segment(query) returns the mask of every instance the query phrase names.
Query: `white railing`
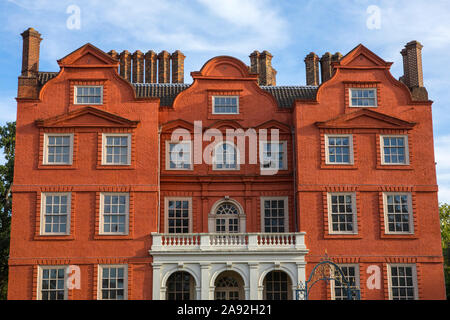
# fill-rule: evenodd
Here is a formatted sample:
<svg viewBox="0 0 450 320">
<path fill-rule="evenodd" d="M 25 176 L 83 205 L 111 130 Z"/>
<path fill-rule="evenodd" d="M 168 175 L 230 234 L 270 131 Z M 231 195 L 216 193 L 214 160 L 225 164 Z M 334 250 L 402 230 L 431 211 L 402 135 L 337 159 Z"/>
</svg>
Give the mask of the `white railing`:
<svg viewBox="0 0 450 320">
<path fill-rule="evenodd" d="M 250 251 L 259 250 L 278 250 L 282 249 L 293 250 L 306 250 L 304 239 L 305 232 L 299 232 L 295 233 L 231 233 L 227 234 L 221 233 L 199 233 L 177 234 L 172 234 L 152 233 L 152 242 L 151 252 L 180 251 L 204 251 L 227 250 L 246 250 Z"/>
</svg>

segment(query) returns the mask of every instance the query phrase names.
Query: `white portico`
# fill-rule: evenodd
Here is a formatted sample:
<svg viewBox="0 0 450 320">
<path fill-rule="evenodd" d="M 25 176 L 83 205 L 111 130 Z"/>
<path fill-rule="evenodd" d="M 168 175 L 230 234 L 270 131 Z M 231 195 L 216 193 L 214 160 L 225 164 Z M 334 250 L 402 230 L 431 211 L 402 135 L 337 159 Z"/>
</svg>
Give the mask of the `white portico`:
<svg viewBox="0 0 450 320">
<path fill-rule="evenodd" d="M 153 299 L 158 300 L 187 298 L 195 300 L 230 299 L 249 299 L 253 300 L 274 299 L 293 299 L 298 283 L 305 280 L 305 256 L 308 251 L 305 246 L 304 239 L 305 233 L 238 233 L 226 234 L 222 233 L 178 234 L 168 234 L 152 233 L 153 244 L 149 252 L 153 257 Z"/>
</svg>

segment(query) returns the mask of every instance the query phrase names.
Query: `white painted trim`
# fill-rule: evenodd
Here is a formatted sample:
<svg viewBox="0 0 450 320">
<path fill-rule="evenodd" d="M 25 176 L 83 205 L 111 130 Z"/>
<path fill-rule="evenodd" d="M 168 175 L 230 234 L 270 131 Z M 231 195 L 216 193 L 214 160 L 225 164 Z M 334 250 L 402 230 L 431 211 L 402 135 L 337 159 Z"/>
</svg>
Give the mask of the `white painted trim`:
<svg viewBox="0 0 450 320">
<path fill-rule="evenodd" d="M 378 107 L 378 101 L 377 92 L 377 88 L 375 87 L 371 88 L 349 88 L 349 107 L 356 108 L 374 108 Z M 375 98 L 375 105 L 371 106 L 357 106 L 359 105 L 353 106 L 352 103 L 352 90 L 365 91 L 374 91 L 375 95 L 374 100 Z"/>
<path fill-rule="evenodd" d="M 238 147 L 233 143 L 229 141 L 223 141 L 214 146 L 213 157 L 213 167 L 212 167 L 214 171 L 239 171 L 240 169 L 240 153 Z M 221 147 L 223 144 L 227 144 L 232 146 L 234 148 L 236 156 L 236 168 L 217 168 L 216 161 L 216 152 L 217 148 Z"/>
<path fill-rule="evenodd" d="M 111 192 L 101 192 L 100 195 L 99 216 L 99 234 L 102 235 L 127 235 L 129 234 L 129 230 L 130 208 L 130 197 L 129 193 Z M 104 221 L 104 198 L 106 195 L 113 196 L 126 196 L 126 208 L 125 217 L 126 215 L 125 222 L 125 230 L 122 234 L 122 232 L 105 232 L 103 231 Z"/>
<path fill-rule="evenodd" d="M 288 159 L 287 145 L 287 141 L 285 140 L 281 140 L 277 142 L 265 141 L 260 141 L 259 151 L 260 169 L 262 171 L 287 170 L 288 170 L 288 164 L 287 157 Z M 264 169 L 262 159 L 263 161 L 264 145 L 265 145 L 269 143 L 277 143 L 282 145 L 283 153 L 283 155 L 282 168 L 265 168 Z"/>
<path fill-rule="evenodd" d="M 383 195 L 383 208 L 384 218 L 385 230 L 385 234 L 396 234 L 403 235 L 414 234 L 414 215 L 412 205 L 412 194 L 409 192 L 383 192 L 382 197 Z M 387 196 L 390 195 L 407 195 L 408 199 L 409 224 L 409 228 L 410 232 L 390 232 L 389 229 L 388 223 L 388 219 Z"/>
<path fill-rule="evenodd" d="M 380 135 L 380 149 L 381 161 L 381 165 L 408 165 L 410 164 L 409 159 L 409 152 L 408 135 Z M 384 139 L 382 139 L 386 137 L 393 138 L 398 138 L 402 137 L 406 140 L 404 140 L 405 154 L 405 163 L 386 163 L 384 159 L 385 154 L 384 153 Z"/>
<path fill-rule="evenodd" d="M 392 276 L 391 267 L 395 266 L 396 267 L 411 267 L 412 269 L 413 284 L 414 290 L 414 300 L 419 300 L 418 289 L 417 275 L 417 271 L 416 264 L 387 264 L 387 269 L 388 287 L 388 291 L 389 297 L 388 295 L 389 300 L 393 300 L 392 289 Z"/>
<path fill-rule="evenodd" d="M 212 114 L 223 115 L 232 115 L 239 114 L 239 96 L 235 95 L 220 95 L 216 96 L 212 96 Z M 215 112 L 215 99 L 216 97 L 223 98 L 236 98 L 237 110 L 237 112 L 235 113 L 223 113 Z"/>
<path fill-rule="evenodd" d="M 38 265 L 37 280 L 37 287 L 36 300 L 42 300 L 42 282 L 43 270 L 46 269 L 63 269 L 64 271 L 64 300 L 68 300 L 68 291 L 67 282 L 68 270 L 68 266 L 64 265 L 48 265 L 42 266 L 44 265 Z"/>
<path fill-rule="evenodd" d="M 43 154 L 43 165 L 71 165 L 73 164 L 73 160 L 74 138 L 74 134 L 72 133 L 44 133 Z M 60 163 L 52 162 L 48 162 L 48 139 L 50 136 L 59 137 L 65 137 L 69 136 L 70 138 L 69 162 L 58 162 Z"/>
<path fill-rule="evenodd" d="M 189 209 L 188 217 L 189 223 L 188 230 L 189 228 L 189 233 L 192 233 L 193 227 L 193 223 L 192 202 L 192 197 L 165 197 L 164 200 L 164 232 L 169 234 L 168 229 L 168 218 L 169 201 L 178 201 L 176 200 L 183 201 L 188 201 L 188 211 Z M 175 234 L 177 233 L 173 233 L 171 234 Z"/>
<path fill-rule="evenodd" d="M 103 103 L 103 85 L 74 85 L 74 94 L 73 101 L 74 105 L 102 105 Z M 81 88 L 79 87 L 86 88 L 91 88 L 91 87 L 95 88 L 99 87 L 101 88 L 100 95 L 100 99 L 101 99 L 100 103 L 77 103 L 78 88 Z"/>
<path fill-rule="evenodd" d="M 132 149 L 131 142 L 131 134 L 129 133 L 102 133 L 102 148 L 101 152 L 102 152 L 101 160 L 101 164 L 106 166 L 110 165 L 115 166 L 124 166 L 131 165 L 131 147 Z M 116 137 L 125 137 L 125 135 L 128 139 L 127 144 L 127 162 L 126 164 L 118 163 L 107 163 L 106 160 L 106 138 L 111 136 Z"/>
<path fill-rule="evenodd" d="M 360 286 L 360 271 L 359 264 L 336 264 L 340 267 L 354 267 L 355 269 L 355 277 L 356 281 L 355 286 L 359 288 Z M 331 299 L 331 300 L 335 300 L 335 281 L 330 281 Z"/>
<path fill-rule="evenodd" d="M 215 202 L 211 208 L 210 212 L 208 216 L 208 231 L 211 233 L 216 233 L 216 218 L 220 218 L 219 217 L 216 213 L 218 207 L 223 203 L 229 202 L 235 205 L 239 211 L 238 217 L 239 221 L 239 229 L 238 233 L 245 233 L 246 231 L 246 215 L 244 210 L 241 204 L 237 201 L 233 199 L 228 199 L 222 198 Z M 230 234 L 227 231 L 226 234 Z"/>
<path fill-rule="evenodd" d="M 324 134 L 325 144 L 325 164 L 334 165 L 353 165 L 354 163 L 354 158 L 353 139 L 353 135 L 351 134 Z M 331 137 L 349 137 L 349 162 L 330 162 L 329 159 L 329 139 L 327 139 Z"/>
<path fill-rule="evenodd" d="M 168 140 L 166 140 L 166 154 L 165 156 L 166 160 L 165 162 L 166 170 L 171 171 L 184 171 L 193 170 L 193 154 L 192 145 L 191 141 L 185 141 L 175 142 Z M 190 167 L 188 168 L 170 168 L 170 145 L 173 144 L 189 144 L 190 162 Z"/>
<path fill-rule="evenodd" d="M 260 206 L 261 232 L 263 233 L 265 229 L 265 226 L 264 221 L 265 215 L 264 211 L 265 209 L 264 205 L 264 201 L 269 200 L 284 200 L 284 206 L 285 210 L 284 221 L 285 233 L 289 232 L 289 214 L 290 212 L 288 204 L 288 196 L 280 196 L 282 197 L 271 196 L 269 197 L 264 196 L 260 197 Z"/>
<path fill-rule="evenodd" d="M 47 192 L 41 193 L 40 216 L 40 235 L 51 236 L 66 235 L 70 235 L 71 217 L 71 200 L 72 195 L 71 192 Z M 61 196 L 63 195 L 67 195 L 67 204 L 66 233 L 61 233 L 45 232 L 45 223 L 46 207 L 45 209 L 46 201 L 46 196 Z"/>
<path fill-rule="evenodd" d="M 352 234 L 358 234 L 357 208 L 356 201 L 356 192 L 328 192 L 327 195 L 328 220 L 328 233 L 331 234 L 339 235 Z M 332 205 L 331 196 L 335 195 L 333 196 L 347 195 L 351 195 L 352 200 L 352 204 L 353 224 L 354 229 L 352 232 L 344 231 L 333 231 L 332 226 Z"/>
<path fill-rule="evenodd" d="M 102 282 L 102 272 L 104 267 L 107 268 L 124 268 L 124 300 L 128 300 L 128 265 L 126 264 L 99 264 L 98 266 L 97 279 L 97 300 L 103 300 L 101 296 Z"/>
</svg>

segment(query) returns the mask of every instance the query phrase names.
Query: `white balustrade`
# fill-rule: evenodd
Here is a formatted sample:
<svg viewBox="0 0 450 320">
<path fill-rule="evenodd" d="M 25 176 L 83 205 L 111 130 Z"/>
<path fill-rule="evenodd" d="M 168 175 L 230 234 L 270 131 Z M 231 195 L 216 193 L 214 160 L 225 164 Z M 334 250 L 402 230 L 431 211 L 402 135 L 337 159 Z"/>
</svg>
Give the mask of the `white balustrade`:
<svg viewBox="0 0 450 320">
<path fill-rule="evenodd" d="M 301 232 L 295 233 L 198 233 L 176 234 L 170 234 L 152 233 L 152 238 L 153 242 L 151 252 L 180 251 L 197 251 L 232 250 L 246 250 L 250 251 L 259 250 L 277 250 L 281 249 L 296 250 L 306 250 L 304 239 L 305 233 Z"/>
</svg>

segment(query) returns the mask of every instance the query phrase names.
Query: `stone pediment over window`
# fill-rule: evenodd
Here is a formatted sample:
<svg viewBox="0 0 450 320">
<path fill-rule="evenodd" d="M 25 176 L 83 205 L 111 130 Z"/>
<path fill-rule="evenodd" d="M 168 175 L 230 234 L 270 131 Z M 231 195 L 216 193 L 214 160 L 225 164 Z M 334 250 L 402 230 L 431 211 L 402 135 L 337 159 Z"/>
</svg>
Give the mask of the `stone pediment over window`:
<svg viewBox="0 0 450 320">
<path fill-rule="evenodd" d="M 36 120 L 36 125 L 43 128 L 48 127 L 90 127 L 131 128 L 137 127 L 139 121 L 133 121 L 111 113 L 91 107 L 85 107 L 62 115 L 40 120 Z"/>
<path fill-rule="evenodd" d="M 413 128 L 416 123 L 410 122 L 365 108 L 355 112 L 344 114 L 324 122 L 316 122 L 315 124 L 318 128 L 331 129 L 380 129 L 392 129 L 409 130 Z"/>
<path fill-rule="evenodd" d="M 98 66 L 117 67 L 119 63 L 118 61 L 91 44 L 88 43 L 86 44 L 58 61 L 58 64 L 62 67 L 68 67 L 72 66 L 77 67 L 87 67 Z"/>
</svg>

